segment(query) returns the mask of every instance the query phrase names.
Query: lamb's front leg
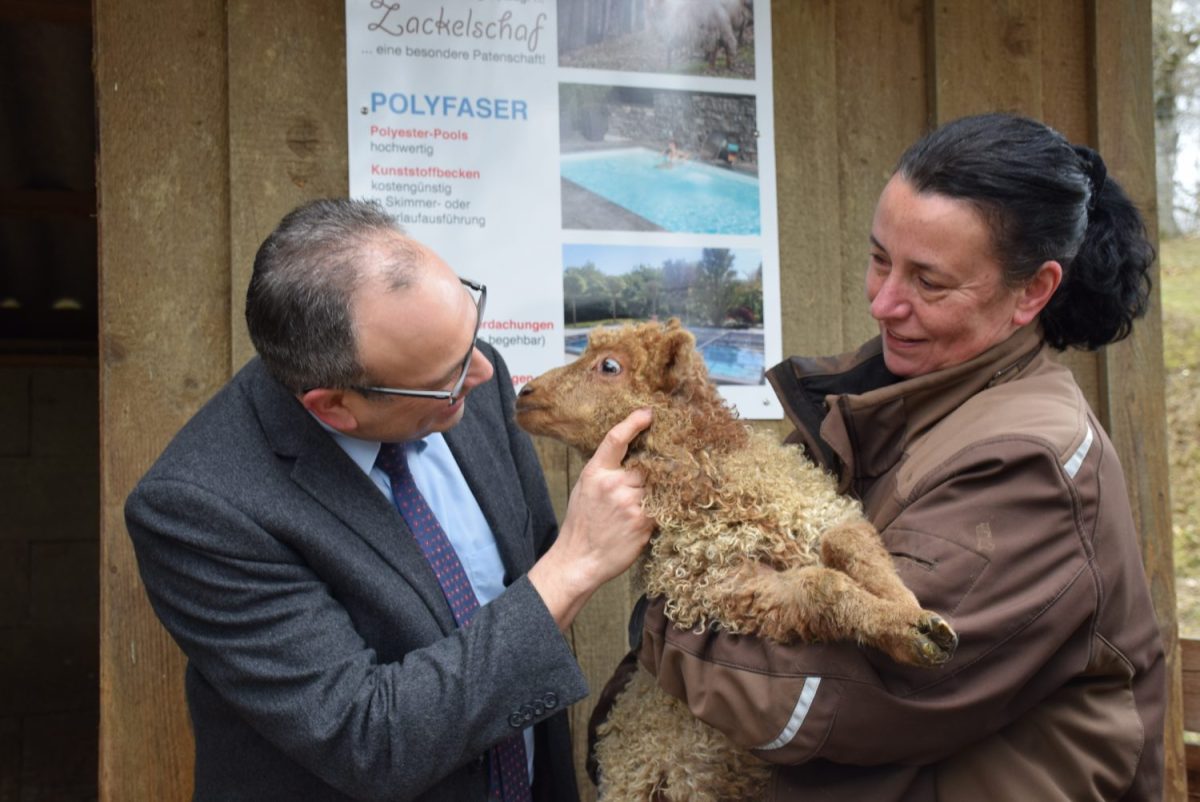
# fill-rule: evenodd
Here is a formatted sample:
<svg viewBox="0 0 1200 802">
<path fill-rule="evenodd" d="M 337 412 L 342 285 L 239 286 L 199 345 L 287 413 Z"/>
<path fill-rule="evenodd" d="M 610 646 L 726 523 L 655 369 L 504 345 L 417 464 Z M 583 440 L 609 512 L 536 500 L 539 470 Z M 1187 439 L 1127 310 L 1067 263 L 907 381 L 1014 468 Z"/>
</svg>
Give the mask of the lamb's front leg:
<svg viewBox="0 0 1200 802">
<path fill-rule="evenodd" d="M 957 645 L 957 635 L 946 621 L 936 613 L 921 609 L 916 597 L 900 578 L 892 559 L 875 527 L 864 519 L 842 524 L 831 528 L 823 534 L 820 544 L 822 565 L 843 572 L 875 596 L 912 608 L 917 618 L 917 628 L 947 653 L 947 660 Z"/>
<path fill-rule="evenodd" d="M 820 565 L 778 570 L 759 564 L 748 564 L 727 587 L 731 590 L 726 600 L 724 616 L 741 631 L 750 632 L 778 641 L 856 641 L 878 648 L 899 662 L 916 665 L 939 665 L 952 657 L 958 637 L 940 617 L 909 602 L 882 598 L 870 592 L 846 574 Z"/>
<path fill-rule="evenodd" d="M 870 522 L 864 519 L 844 523 L 830 528 L 823 533 L 820 540 L 820 556 L 822 565 L 845 573 L 871 593 L 881 598 L 919 607 L 916 597 L 900 578 L 890 555 L 884 546 L 878 532 Z"/>
</svg>

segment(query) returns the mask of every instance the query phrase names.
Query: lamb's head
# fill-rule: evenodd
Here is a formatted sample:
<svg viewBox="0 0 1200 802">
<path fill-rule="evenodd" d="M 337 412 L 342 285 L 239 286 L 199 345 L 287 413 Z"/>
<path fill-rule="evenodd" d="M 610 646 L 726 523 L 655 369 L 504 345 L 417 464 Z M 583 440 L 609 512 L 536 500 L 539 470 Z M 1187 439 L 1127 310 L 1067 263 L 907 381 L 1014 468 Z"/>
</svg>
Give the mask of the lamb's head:
<svg viewBox="0 0 1200 802">
<path fill-rule="evenodd" d="M 587 349 L 575 362 L 547 372 L 524 386 L 517 400 L 517 423 L 529 433 L 551 437 L 571 445 L 587 455 L 593 453 L 610 428 L 637 408 L 652 407 L 656 420 L 642 437 L 648 439 L 664 428 L 672 410 L 698 411 L 715 408 L 717 414 L 733 419 L 708 379 L 703 359 L 695 347 L 695 338 L 674 319 L 665 324 L 647 323 L 610 330 L 599 329 L 591 334 Z"/>
</svg>

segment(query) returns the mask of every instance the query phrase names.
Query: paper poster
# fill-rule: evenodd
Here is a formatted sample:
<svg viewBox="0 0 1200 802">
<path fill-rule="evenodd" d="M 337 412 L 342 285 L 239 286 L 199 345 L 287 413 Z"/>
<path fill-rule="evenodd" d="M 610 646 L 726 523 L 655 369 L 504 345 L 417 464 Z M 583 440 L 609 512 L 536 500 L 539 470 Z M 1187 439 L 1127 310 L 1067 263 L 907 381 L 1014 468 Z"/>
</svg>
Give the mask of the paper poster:
<svg viewBox="0 0 1200 802">
<path fill-rule="evenodd" d="M 488 308 L 480 336 L 502 351 L 517 386 L 581 353 L 591 329 L 676 316 L 695 334 L 712 378 L 744 418 L 780 418 L 783 413 L 762 373 L 781 359 L 769 0 L 347 0 L 347 68 L 350 195 L 377 200 L 416 238 L 434 249 L 462 276 L 488 284 Z"/>
</svg>

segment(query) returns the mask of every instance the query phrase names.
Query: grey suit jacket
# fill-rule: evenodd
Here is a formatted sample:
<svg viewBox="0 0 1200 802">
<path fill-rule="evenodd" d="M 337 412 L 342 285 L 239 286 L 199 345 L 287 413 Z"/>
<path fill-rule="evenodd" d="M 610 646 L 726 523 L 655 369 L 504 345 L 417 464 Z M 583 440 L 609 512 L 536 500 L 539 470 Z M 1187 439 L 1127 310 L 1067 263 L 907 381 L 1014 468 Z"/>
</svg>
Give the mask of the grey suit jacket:
<svg viewBox="0 0 1200 802">
<path fill-rule="evenodd" d="M 179 433 L 126 501 L 126 517 L 144 583 L 155 611 L 188 658 L 186 685 L 196 744 L 195 797 L 202 800 L 484 800 L 486 792 L 485 752 L 531 723 L 535 729 L 535 800 L 577 799 L 565 708 L 586 695 L 585 680 L 564 637 L 524 574 L 555 537 L 556 525 L 545 484 L 529 438 L 513 424 L 511 381 L 501 358 L 481 344 L 496 368 L 495 378 L 468 395 L 464 419 L 445 436 L 497 539 L 509 587 L 459 631 L 434 575 L 396 510 L 286 389 L 269 376 L 257 358 L 240 371 Z"/>
</svg>

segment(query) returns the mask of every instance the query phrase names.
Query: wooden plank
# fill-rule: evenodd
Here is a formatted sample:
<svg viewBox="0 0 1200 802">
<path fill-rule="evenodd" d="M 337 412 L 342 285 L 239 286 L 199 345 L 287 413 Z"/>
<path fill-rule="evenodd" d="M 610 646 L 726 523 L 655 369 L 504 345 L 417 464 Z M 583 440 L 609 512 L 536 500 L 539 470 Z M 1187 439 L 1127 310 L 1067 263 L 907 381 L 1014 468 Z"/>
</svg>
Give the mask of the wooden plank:
<svg viewBox="0 0 1200 802">
<path fill-rule="evenodd" d="M 1043 108 L 1042 89 L 1042 49 L 1041 0 L 999 0 L 995 2 L 934 3 L 931 18 L 934 70 L 932 86 L 935 120 L 940 123 L 965 115 L 989 111 L 1011 111 L 1039 117 Z"/>
<path fill-rule="evenodd" d="M 1102 420 L 1123 462 L 1155 609 L 1167 653 L 1168 699 L 1165 740 L 1168 801 L 1185 799 L 1186 786 L 1180 656 L 1178 647 L 1166 437 L 1160 301 L 1156 274 L 1154 296 L 1149 314 L 1135 326 L 1131 338 L 1105 349 L 1101 358 Z M 1106 160 L 1110 174 L 1117 177 L 1154 228 L 1156 187 L 1153 113 L 1150 0 L 1095 0 L 1092 12 L 1095 73 L 1094 85 L 1096 146 Z"/>
<path fill-rule="evenodd" d="M 815 0 L 801 3 L 776 0 L 771 4 L 773 51 L 775 132 L 783 353 L 836 353 L 846 346 L 842 335 L 845 311 L 841 302 L 842 288 L 841 271 L 830 266 L 840 265 L 843 222 L 839 214 L 837 72 L 835 45 L 836 4 L 830 0 Z"/>
<path fill-rule="evenodd" d="M 1093 115 L 1091 43 L 1087 0 L 1072 0 L 1068 2 L 1046 3 L 1041 10 L 1041 71 L 1043 106 L 1041 119 L 1059 131 L 1072 142 L 1094 145 Z M 1069 350 L 1059 355 L 1059 360 L 1070 369 L 1088 401 L 1095 408 L 1100 403 L 1099 372 L 1099 356 L 1093 352 Z"/>
<path fill-rule="evenodd" d="M 592 693 L 583 701 L 571 707 L 568 713 L 571 727 L 574 764 L 584 802 L 594 798 L 590 784 L 586 779 L 586 736 L 587 718 L 593 709 L 596 696 L 611 672 L 616 642 L 605 626 L 607 616 L 595 614 L 597 610 L 603 610 L 614 618 L 620 616 L 620 609 L 609 610 L 606 604 L 608 596 L 601 594 L 599 598 L 594 597 L 574 621 L 567 637 L 586 677 Z M 534 443 L 558 521 L 563 521 L 570 494 L 582 462 L 576 453 L 564 445 L 546 438 L 536 437 Z M 619 578 L 609 584 L 623 583 L 627 581 Z"/>
<path fill-rule="evenodd" d="M 574 764 L 582 802 L 594 802 L 596 794 L 586 771 L 588 722 L 600 695 L 620 660 L 628 653 L 628 623 L 633 606 L 630 600 L 633 585 L 631 572 L 611 581 L 599 589 L 580 613 L 571 631 L 571 644 L 590 689 L 589 694 L 584 700 L 570 707 L 569 716 L 572 735 Z"/>
<path fill-rule="evenodd" d="M 1090 89 L 1092 70 L 1087 0 L 1070 1 L 1043 4 L 1040 10 L 1041 37 L 1039 54 L 1042 105 L 1039 118 L 1074 142 L 1085 143 L 1092 141 L 1092 134 L 1090 110 L 1093 102 Z"/>
<path fill-rule="evenodd" d="M 1187 744 L 1185 748 L 1187 775 L 1187 800 L 1191 802 L 1200 800 L 1200 745 L 1194 744 Z"/>
<path fill-rule="evenodd" d="M 593 802 L 597 797 L 586 773 L 587 725 L 600 693 L 612 675 L 614 668 L 628 652 L 628 622 L 639 591 L 634 578 L 634 569 L 612 580 L 597 591 L 576 618 L 570 634 L 573 649 L 591 691 L 587 698 L 571 707 L 569 712 L 573 743 L 573 753 L 582 802 Z M 565 481 L 566 487 L 573 487 L 585 462 L 574 450 L 566 450 Z M 545 466 L 549 475 L 560 475 L 562 464 L 557 460 Z M 565 503 L 558 516 L 561 521 Z"/>
<path fill-rule="evenodd" d="M 1191 732 L 1200 733 L 1200 640 L 1190 639 L 1179 639 L 1180 649 L 1184 719 L 1184 729 Z"/>
<path fill-rule="evenodd" d="M 838 179 L 841 285 L 839 301 L 844 311 L 841 342 L 836 349 L 845 351 L 878 334 L 878 327 L 869 314 L 864 292 L 869 234 L 877 199 L 904 150 L 924 133 L 929 115 L 926 91 L 926 24 L 921 0 L 849 0 L 837 4 L 835 40 L 837 85 Z"/>
<path fill-rule="evenodd" d="M 253 260 L 259 244 L 287 212 L 309 198 L 346 195 L 348 191 L 348 165 L 346 112 L 345 5 L 324 0 L 302 0 L 284 5 L 241 0 L 228 3 L 229 124 L 230 252 L 231 356 L 232 366 L 240 366 L 254 353 L 241 315 Z"/>
<path fill-rule="evenodd" d="M 99 782 L 101 800 L 189 800 L 193 753 L 182 687 L 183 657 L 154 617 L 140 582 L 121 510 L 126 495 L 177 429 L 229 375 L 229 275 L 221 266 L 228 252 L 225 9 L 222 0 L 182 4 L 165 13 L 136 0 L 95 0 L 95 24 L 100 189 L 97 197 L 101 302 L 100 337 L 101 491 L 100 737 Z"/>
</svg>

